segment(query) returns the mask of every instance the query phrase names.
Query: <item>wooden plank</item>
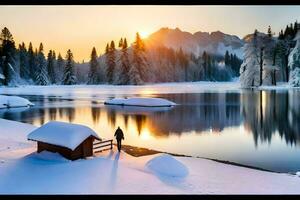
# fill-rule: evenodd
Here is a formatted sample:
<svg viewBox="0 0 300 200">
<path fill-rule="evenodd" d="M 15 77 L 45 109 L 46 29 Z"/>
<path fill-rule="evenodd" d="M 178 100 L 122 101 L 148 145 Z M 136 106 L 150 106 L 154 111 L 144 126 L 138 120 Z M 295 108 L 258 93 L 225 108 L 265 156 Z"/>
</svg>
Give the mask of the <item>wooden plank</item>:
<svg viewBox="0 0 300 200">
<path fill-rule="evenodd" d="M 94 143 L 93 147 L 97 147 L 103 145 L 112 145 L 112 143 L 100 143 L 102 144 L 97 144 L 95 145 Z"/>
<path fill-rule="evenodd" d="M 95 145 L 109 142 L 112 143 L 113 140 L 107 140 L 105 141 L 98 142 L 92 143 Z"/>
<path fill-rule="evenodd" d="M 96 146 L 98 147 L 93 147 L 93 149 L 97 149 L 108 146 L 111 146 L 111 144 L 106 144 L 108 145 Z"/>
</svg>

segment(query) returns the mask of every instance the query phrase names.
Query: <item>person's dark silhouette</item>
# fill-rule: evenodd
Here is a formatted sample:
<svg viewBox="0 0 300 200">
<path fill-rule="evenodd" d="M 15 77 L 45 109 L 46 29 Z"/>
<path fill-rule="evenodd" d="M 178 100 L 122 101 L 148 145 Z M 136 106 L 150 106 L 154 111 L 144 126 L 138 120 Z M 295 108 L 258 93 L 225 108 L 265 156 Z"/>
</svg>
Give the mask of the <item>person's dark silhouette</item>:
<svg viewBox="0 0 300 200">
<path fill-rule="evenodd" d="M 121 142 L 123 138 L 124 140 L 124 135 L 122 130 L 120 128 L 119 126 L 115 132 L 114 136 L 116 137 L 118 150 L 120 153 L 121 149 Z"/>
</svg>

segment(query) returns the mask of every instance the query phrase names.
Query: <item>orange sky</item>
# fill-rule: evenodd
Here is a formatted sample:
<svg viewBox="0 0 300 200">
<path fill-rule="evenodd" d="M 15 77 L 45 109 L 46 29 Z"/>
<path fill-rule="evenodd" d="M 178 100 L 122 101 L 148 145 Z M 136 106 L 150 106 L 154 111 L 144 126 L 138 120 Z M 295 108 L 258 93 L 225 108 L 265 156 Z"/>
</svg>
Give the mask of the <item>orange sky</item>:
<svg viewBox="0 0 300 200">
<path fill-rule="evenodd" d="M 294 22 L 299 16 L 300 6 L 210 6 L 0 6 L 0 28 L 7 26 L 12 33 L 17 43 L 24 41 L 28 47 L 29 41 L 33 42 L 34 47 L 38 47 L 39 43 L 43 41 L 46 53 L 50 49 L 54 49 L 57 53 L 61 52 L 64 57 L 68 48 L 72 50 L 76 61 L 89 60 L 91 50 L 94 45 L 99 53 L 103 53 L 107 42 L 113 40 L 117 41 L 122 37 L 127 37 L 129 43 L 133 42 L 135 34 L 138 31 L 145 35 L 155 31 L 162 27 L 176 28 L 193 33 L 197 31 L 205 31 L 209 32 L 219 30 L 230 34 L 234 34 L 242 37 L 251 32 L 256 28 L 261 31 L 266 31 L 269 24 L 272 25 L 273 30 L 277 33 L 280 29 L 285 27 L 287 23 Z"/>
</svg>

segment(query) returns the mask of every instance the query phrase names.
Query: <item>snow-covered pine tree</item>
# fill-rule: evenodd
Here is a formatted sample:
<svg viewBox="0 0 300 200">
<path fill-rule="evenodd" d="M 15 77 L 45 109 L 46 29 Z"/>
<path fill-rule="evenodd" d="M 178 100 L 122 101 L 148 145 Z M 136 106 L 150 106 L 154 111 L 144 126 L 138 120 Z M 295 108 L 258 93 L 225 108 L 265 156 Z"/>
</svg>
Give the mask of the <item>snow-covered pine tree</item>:
<svg viewBox="0 0 300 200">
<path fill-rule="evenodd" d="M 72 85 L 76 84 L 77 80 L 76 81 L 76 77 L 74 73 L 74 64 L 73 55 L 70 49 L 67 52 L 66 58 L 66 62 L 64 74 L 62 83 L 64 84 L 62 85 Z"/>
<path fill-rule="evenodd" d="M 0 37 L 1 45 L 1 50 L 0 52 L 2 69 L 3 75 L 5 78 L 3 82 L 4 85 L 9 85 L 10 82 L 13 81 L 14 77 L 14 69 L 13 67 L 15 63 L 15 55 L 16 51 L 15 44 L 13 37 L 9 30 L 5 27 L 6 28 L 2 29 Z"/>
<path fill-rule="evenodd" d="M 298 31 L 294 39 L 296 42 L 296 46 L 294 47 L 289 55 L 288 62 L 289 69 L 291 70 L 290 78 L 289 83 L 291 86 L 298 87 L 300 86 L 300 33 L 299 26 Z"/>
<path fill-rule="evenodd" d="M 36 60 L 35 53 L 34 53 L 32 44 L 30 41 L 28 49 L 28 54 L 29 70 L 29 76 L 33 82 L 35 79 L 36 63 Z"/>
<path fill-rule="evenodd" d="M 119 79 L 119 84 L 123 85 L 127 85 L 130 84 L 130 78 L 129 74 L 130 70 L 130 63 L 128 53 L 128 46 L 126 38 L 124 38 L 124 41 L 122 41 L 121 59 L 121 73 Z"/>
<path fill-rule="evenodd" d="M 131 80 L 132 84 L 141 84 L 146 81 L 147 81 L 147 77 L 146 75 L 149 70 L 146 68 L 150 67 L 148 66 L 148 62 L 146 57 L 145 52 L 146 51 L 144 42 L 141 38 L 139 34 L 140 33 L 136 33 L 136 39 L 133 45 L 133 54 L 132 67 L 130 67 L 134 69 L 130 70 L 130 76 L 130 77 L 134 78 L 134 82 L 133 80 Z M 134 74 L 131 74 L 132 73 L 136 73 L 137 71 L 138 75 Z"/>
<path fill-rule="evenodd" d="M 130 84 L 134 85 L 138 85 L 143 83 L 142 78 L 141 80 L 140 74 L 138 70 L 136 65 L 132 65 L 130 68 L 129 72 Z"/>
<path fill-rule="evenodd" d="M 99 79 L 99 64 L 97 60 L 98 57 L 97 54 L 95 47 L 93 47 L 91 55 L 90 65 L 90 69 L 88 79 L 88 84 L 99 84 L 100 80 Z"/>
<path fill-rule="evenodd" d="M 49 84 L 49 80 L 46 68 L 47 67 L 47 63 L 43 52 L 43 45 L 44 44 L 40 43 L 39 50 L 37 56 L 37 65 L 35 75 L 35 83 L 38 85 L 47 85 Z"/>
<path fill-rule="evenodd" d="M 114 80 L 114 76 L 116 65 L 116 57 L 115 53 L 116 49 L 115 50 L 115 45 L 114 41 L 111 41 L 110 46 L 106 46 L 106 59 L 107 69 L 106 73 L 107 77 L 107 80 L 109 84 L 113 84 Z"/>
<path fill-rule="evenodd" d="M 270 26 L 268 27 L 267 36 L 262 38 L 263 39 L 262 41 L 264 46 L 263 53 L 263 84 L 266 85 L 276 85 L 276 72 L 278 69 L 276 65 L 276 56 L 277 52 L 275 46 L 276 48 L 276 41 L 274 40 L 272 31 Z"/>
<path fill-rule="evenodd" d="M 52 84 L 56 83 L 55 68 L 54 69 L 55 65 L 54 67 L 55 63 L 55 55 L 52 53 L 55 53 L 51 50 L 49 50 L 49 52 L 47 56 L 47 70 L 49 78 L 50 85 L 51 84 Z"/>
<path fill-rule="evenodd" d="M 291 72 L 289 84 L 294 87 L 300 87 L 300 68 L 296 68 Z"/>
<path fill-rule="evenodd" d="M 59 54 L 57 58 L 57 61 L 55 67 L 55 71 L 56 83 L 61 84 L 63 80 L 64 69 L 65 67 L 65 62 L 62 57 L 60 53 Z"/>
<path fill-rule="evenodd" d="M 28 55 L 25 44 L 23 41 L 22 44 L 19 45 L 19 63 L 20 67 L 19 65 L 20 71 L 20 78 L 25 79 L 23 80 L 28 80 L 29 78 L 29 64 Z"/>
<path fill-rule="evenodd" d="M 246 88 L 252 87 L 261 85 L 260 84 L 260 52 L 261 54 L 258 38 L 258 33 L 256 29 L 255 31 L 252 38 L 244 45 L 243 49 L 244 53 L 243 58 L 243 63 L 241 64 L 240 73 L 240 79 L 241 87 Z"/>
</svg>

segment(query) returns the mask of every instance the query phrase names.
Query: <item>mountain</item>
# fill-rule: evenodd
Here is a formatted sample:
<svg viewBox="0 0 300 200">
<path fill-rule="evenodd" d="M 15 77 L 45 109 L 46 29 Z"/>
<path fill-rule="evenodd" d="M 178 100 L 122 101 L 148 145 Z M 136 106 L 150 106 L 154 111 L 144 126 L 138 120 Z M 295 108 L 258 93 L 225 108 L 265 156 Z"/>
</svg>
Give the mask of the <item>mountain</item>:
<svg viewBox="0 0 300 200">
<path fill-rule="evenodd" d="M 241 59 L 243 54 L 242 48 L 245 42 L 237 36 L 233 35 L 226 34 L 219 31 L 211 32 L 212 33 L 204 32 L 199 31 L 193 34 L 188 32 L 182 31 L 178 28 L 174 29 L 166 28 L 162 28 L 156 32 L 152 33 L 145 41 L 148 47 L 152 46 L 163 45 L 170 48 L 179 49 L 180 47 L 186 52 L 194 53 L 196 56 L 200 55 L 205 51 L 211 54 L 220 55 L 224 55 L 227 49 L 231 53 L 235 53 Z"/>
</svg>

